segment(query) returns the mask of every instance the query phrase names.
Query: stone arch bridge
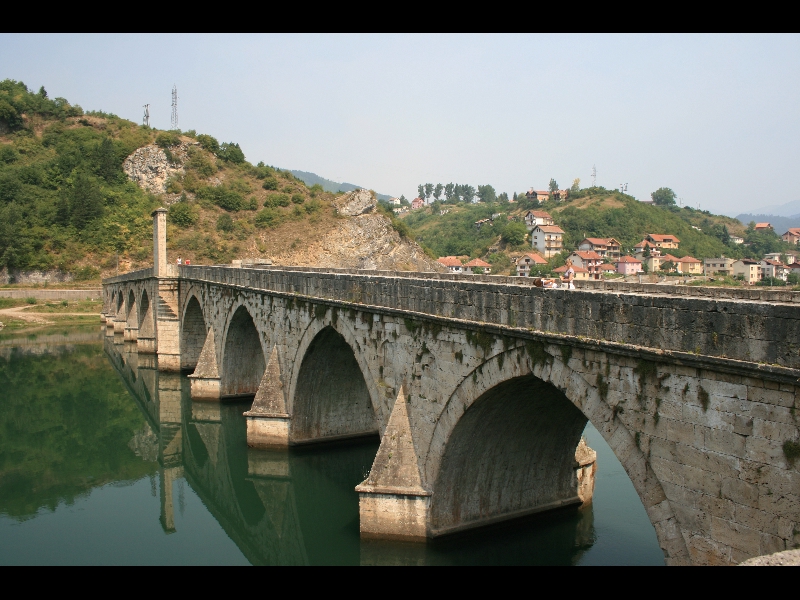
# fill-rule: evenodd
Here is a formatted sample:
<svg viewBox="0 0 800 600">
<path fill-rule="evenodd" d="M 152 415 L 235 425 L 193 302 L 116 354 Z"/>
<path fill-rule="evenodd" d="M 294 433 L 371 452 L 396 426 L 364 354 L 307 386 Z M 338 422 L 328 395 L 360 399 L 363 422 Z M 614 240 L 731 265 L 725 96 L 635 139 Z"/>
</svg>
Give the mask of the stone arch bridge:
<svg viewBox="0 0 800 600">
<path fill-rule="evenodd" d="M 227 397 L 254 396 L 248 419 L 247 444 L 257 447 L 318 443 L 368 435 L 380 436 L 381 444 L 368 478 L 358 486 L 362 535 L 420 540 L 542 511 L 591 501 L 596 455 L 580 439 L 587 420 L 597 428 L 624 466 L 653 524 L 668 564 L 735 564 L 748 557 L 794 547 L 800 543 L 800 487 L 797 400 L 800 371 L 800 293 L 602 284 L 576 291 L 539 289 L 518 278 L 286 268 L 251 269 L 193 266 L 168 269 L 157 267 L 104 280 L 104 312 L 108 335 L 121 335 L 163 371 L 190 371 L 192 399 L 216 401 Z"/>
</svg>

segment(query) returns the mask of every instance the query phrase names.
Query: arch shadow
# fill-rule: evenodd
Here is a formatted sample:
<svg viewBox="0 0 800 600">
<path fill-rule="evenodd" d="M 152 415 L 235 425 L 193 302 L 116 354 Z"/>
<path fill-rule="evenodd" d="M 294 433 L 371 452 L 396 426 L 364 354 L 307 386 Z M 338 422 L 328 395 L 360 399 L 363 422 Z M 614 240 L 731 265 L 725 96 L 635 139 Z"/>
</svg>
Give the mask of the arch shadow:
<svg viewBox="0 0 800 600">
<path fill-rule="evenodd" d="M 181 354 L 181 370 L 193 371 L 196 366 L 206 338 L 208 330 L 202 308 L 196 296 L 192 295 L 186 305 L 181 324 L 181 338 L 180 342 Z"/>
<path fill-rule="evenodd" d="M 250 313 L 246 306 L 239 304 L 229 321 L 223 344 L 221 379 L 221 397 L 253 396 L 257 391 L 266 366 L 265 354 L 261 342 L 261 338 Z"/>
</svg>

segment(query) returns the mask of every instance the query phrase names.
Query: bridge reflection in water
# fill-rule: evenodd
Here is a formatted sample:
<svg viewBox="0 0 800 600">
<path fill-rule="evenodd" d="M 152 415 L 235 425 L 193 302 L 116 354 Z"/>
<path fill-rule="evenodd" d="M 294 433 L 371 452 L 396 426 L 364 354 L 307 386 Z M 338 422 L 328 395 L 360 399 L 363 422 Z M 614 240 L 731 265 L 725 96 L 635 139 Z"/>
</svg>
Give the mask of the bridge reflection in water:
<svg viewBox="0 0 800 600">
<path fill-rule="evenodd" d="M 130 445 L 142 459 L 159 461 L 161 511 L 160 520 L 165 533 L 175 532 L 173 485 L 183 477 L 242 553 L 253 565 L 314 564 L 576 564 L 595 541 L 593 506 L 566 509 L 515 522 L 509 526 L 477 530 L 421 544 L 360 539 L 358 500 L 352 489 L 365 478 L 378 449 L 379 439 L 347 444 L 334 444 L 277 450 L 258 450 L 247 447 L 244 413 L 252 399 L 228 403 L 192 402 L 187 376 L 157 371 L 154 354 L 137 354 L 135 343 L 124 342 L 121 335 L 105 337 L 105 352 L 147 421 L 147 426 L 132 439 Z"/>
</svg>

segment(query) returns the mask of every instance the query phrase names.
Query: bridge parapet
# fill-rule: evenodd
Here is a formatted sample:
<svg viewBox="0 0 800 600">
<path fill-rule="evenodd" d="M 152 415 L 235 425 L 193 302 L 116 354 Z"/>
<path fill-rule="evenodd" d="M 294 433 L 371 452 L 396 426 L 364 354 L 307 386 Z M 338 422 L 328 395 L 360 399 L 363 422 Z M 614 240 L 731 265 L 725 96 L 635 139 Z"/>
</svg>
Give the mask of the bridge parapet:
<svg viewBox="0 0 800 600">
<path fill-rule="evenodd" d="M 414 313 L 415 317 L 450 320 L 555 334 L 697 356 L 705 356 L 796 369 L 800 368 L 800 350 L 793 340 L 800 339 L 800 304 L 793 302 L 766 302 L 761 299 L 707 295 L 697 296 L 626 292 L 616 289 L 561 290 L 536 288 L 523 279 L 503 278 L 480 280 L 436 274 L 397 275 L 384 272 L 335 272 L 319 269 L 234 269 L 221 267 L 182 266 L 180 278 L 306 298 L 315 301 L 364 305 L 393 312 Z"/>
</svg>

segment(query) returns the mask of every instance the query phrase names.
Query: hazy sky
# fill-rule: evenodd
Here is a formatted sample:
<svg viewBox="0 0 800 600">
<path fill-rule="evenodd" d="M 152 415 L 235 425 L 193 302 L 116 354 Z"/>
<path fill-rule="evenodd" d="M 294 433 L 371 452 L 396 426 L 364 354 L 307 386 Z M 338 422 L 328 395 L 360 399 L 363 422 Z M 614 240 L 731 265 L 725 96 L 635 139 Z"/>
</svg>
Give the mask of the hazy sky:
<svg viewBox="0 0 800 600">
<path fill-rule="evenodd" d="M 671 186 L 685 203 L 732 215 L 798 199 L 790 183 L 800 161 L 800 36 L 523 35 L 14 35 L 0 34 L 0 77 L 21 80 L 34 90 L 44 84 L 51 97 L 62 96 L 88 110 L 101 109 L 141 123 L 142 105 L 150 102 L 151 124 L 162 129 L 170 126 L 170 94 L 173 83 L 178 86 L 180 126 L 240 144 L 249 161 L 314 172 L 329 179 L 359 184 L 385 194 L 415 196 L 418 182 L 492 184 L 499 193 L 545 188 L 553 176 L 563 188 L 576 177 L 589 186 L 593 164 L 597 169 L 597 183 L 611 189 L 627 181 L 629 193 L 643 200 L 658 187 Z"/>
</svg>

